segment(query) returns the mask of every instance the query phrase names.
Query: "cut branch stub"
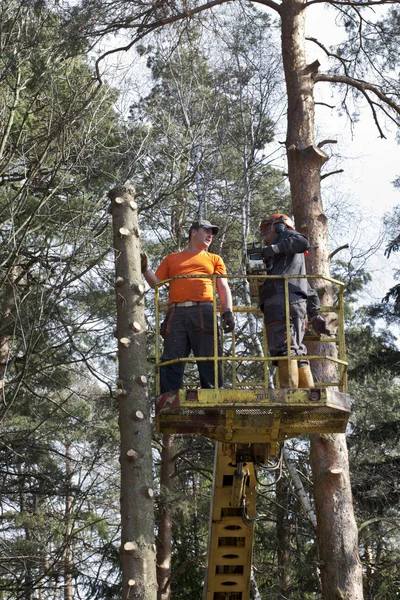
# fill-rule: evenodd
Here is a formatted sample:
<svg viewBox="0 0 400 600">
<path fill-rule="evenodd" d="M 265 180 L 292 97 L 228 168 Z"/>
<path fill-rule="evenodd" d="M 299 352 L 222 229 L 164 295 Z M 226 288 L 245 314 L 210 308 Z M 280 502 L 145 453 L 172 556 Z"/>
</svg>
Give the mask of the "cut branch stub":
<svg viewBox="0 0 400 600">
<path fill-rule="evenodd" d="M 135 321 L 131 323 L 130 328 L 131 328 L 133 332 L 138 333 L 142 330 L 142 326 L 139 322 Z"/>
<path fill-rule="evenodd" d="M 129 541 L 124 544 L 124 550 L 128 552 L 138 551 L 138 546 L 136 542 L 132 541 Z"/>
<path fill-rule="evenodd" d="M 143 283 L 138 283 L 136 284 L 132 284 L 130 287 L 133 292 L 137 292 L 142 295 L 143 294 L 145 290 L 145 285 L 144 287 Z"/>
<path fill-rule="evenodd" d="M 307 65 L 306 66 L 302 71 L 302 75 L 313 74 L 317 73 L 320 66 L 320 63 L 317 58 L 314 62 Z"/>
<path fill-rule="evenodd" d="M 330 469 L 330 473 L 333 475 L 338 475 L 342 474 L 343 470 L 342 468 L 337 467 L 335 468 Z"/>
<path fill-rule="evenodd" d="M 139 411 L 136 411 L 134 416 L 135 420 L 142 420 L 144 419 L 144 415 L 142 411 L 138 410 Z"/>
<path fill-rule="evenodd" d="M 121 237 L 127 236 L 131 235 L 131 233 L 129 229 L 125 227 L 121 227 L 120 229 L 119 227 L 119 233 Z"/>
<path fill-rule="evenodd" d="M 135 461 L 137 459 L 138 455 L 138 454 L 135 450 L 131 449 L 130 448 L 127 452 L 127 456 L 132 460 Z"/>
<path fill-rule="evenodd" d="M 127 337 L 123 337 L 118 341 L 125 347 L 129 347 L 131 344 L 131 340 Z"/>
<path fill-rule="evenodd" d="M 112 200 L 123 195 L 129 195 L 133 197 L 136 197 L 137 195 L 134 187 L 127 185 L 125 186 L 119 186 L 115 188 L 114 188 L 108 192 L 108 197 Z"/>
<path fill-rule="evenodd" d="M 322 164 L 326 162 L 329 158 L 328 154 L 323 151 L 322 149 L 317 146 L 313 145 L 312 145 L 300 150 L 298 150 L 302 156 L 310 157 L 312 160 L 316 159 Z"/>
</svg>

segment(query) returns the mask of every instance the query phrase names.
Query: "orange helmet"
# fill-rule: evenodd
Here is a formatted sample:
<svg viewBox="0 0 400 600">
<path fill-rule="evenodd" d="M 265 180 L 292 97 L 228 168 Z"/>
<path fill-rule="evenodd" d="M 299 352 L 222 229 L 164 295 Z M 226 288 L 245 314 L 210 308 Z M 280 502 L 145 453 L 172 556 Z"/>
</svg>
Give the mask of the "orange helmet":
<svg viewBox="0 0 400 600">
<path fill-rule="evenodd" d="M 281 213 L 278 213 L 271 215 L 266 219 L 262 220 L 260 224 L 260 229 L 261 233 L 267 233 L 270 228 L 275 225 L 279 223 L 283 223 L 288 228 L 293 230 L 295 229 L 293 221 L 286 215 Z"/>
</svg>

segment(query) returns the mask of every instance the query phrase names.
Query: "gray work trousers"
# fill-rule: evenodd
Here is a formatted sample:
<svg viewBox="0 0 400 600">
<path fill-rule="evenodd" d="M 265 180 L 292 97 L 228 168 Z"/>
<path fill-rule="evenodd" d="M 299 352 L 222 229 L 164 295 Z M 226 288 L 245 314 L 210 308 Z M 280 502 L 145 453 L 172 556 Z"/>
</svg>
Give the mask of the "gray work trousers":
<svg viewBox="0 0 400 600">
<path fill-rule="evenodd" d="M 285 314 L 285 299 L 284 294 L 276 294 L 264 302 L 263 308 L 268 347 L 271 356 L 287 356 L 287 332 Z M 307 324 L 307 300 L 295 295 L 291 294 L 289 303 L 290 313 L 289 317 L 290 335 L 290 356 L 305 356 L 307 353 L 307 349 L 303 342 L 305 332 Z M 299 360 L 299 367 L 309 364 L 309 360 Z"/>
<path fill-rule="evenodd" d="M 206 357 L 214 355 L 213 314 L 213 303 L 200 303 L 194 306 L 187 307 L 171 306 L 162 327 L 164 340 L 164 348 L 161 361 L 165 361 L 180 358 L 188 357 L 192 350 L 194 357 Z M 160 367 L 160 383 L 161 393 L 183 388 L 184 361 L 173 364 Z M 198 361 L 197 365 L 200 378 L 200 384 L 202 388 L 214 388 L 214 361 Z M 221 363 L 218 363 L 218 387 L 223 386 Z M 218 342 L 218 356 L 223 352 Z"/>
</svg>

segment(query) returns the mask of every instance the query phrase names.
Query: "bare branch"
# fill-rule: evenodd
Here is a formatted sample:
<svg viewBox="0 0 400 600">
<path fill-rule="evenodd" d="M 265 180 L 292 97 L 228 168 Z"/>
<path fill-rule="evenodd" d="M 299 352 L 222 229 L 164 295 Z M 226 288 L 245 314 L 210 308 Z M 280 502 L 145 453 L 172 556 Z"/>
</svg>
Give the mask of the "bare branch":
<svg viewBox="0 0 400 600">
<path fill-rule="evenodd" d="M 381 88 L 373 84 L 359 80 L 349 76 L 333 74 L 326 74 L 318 73 L 313 76 L 315 83 L 320 82 L 341 83 L 359 90 L 365 96 L 367 91 L 371 92 L 379 98 L 383 104 L 390 106 L 394 112 L 400 115 L 400 106 L 382 91 Z M 398 123 L 395 118 L 388 115 L 397 125 Z"/>
<path fill-rule="evenodd" d="M 137 25 L 130 24 L 129 28 L 137 28 L 138 33 L 132 40 L 130 43 L 124 46 L 112 49 L 104 53 L 96 60 L 95 67 L 97 78 L 100 83 L 102 81 L 99 68 L 99 64 L 108 56 L 118 52 L 130 50 L 133 46 L 150 33 L 164 26 L 186 19 L 188 19 L 215 6 L 222 5 L 233 0 L 213 0 L 191 10 L 186 10 L 171 16 L 152 21 L 147 23 L 145 17 L 150 17 L 150 12 L 143 15 L 141 20 L 138 19 Z M 276 11 L 280 7 L 276 4 Z"/>
<path fill-rule="evenodd" d="M 331 253 L 330 254 L 328 258 L 331 260 L 337 253 L 344 249 L 348 249 L 349 248 L 349 244 L 348 243 L 341 246 L 336 249 Z"/>
<path fill-rule="evenodd" d="M 376 6 L 383 5 L 398 4 L 398 0 L 383 0 L 373 1 L 375 0 L 367 1 L 362 1 L 347 0 L 341 1 L 329 0 L 329 4 L 336 7 L 343 6 L 359 7 Z M 322 3 L 327 4 L 327 0 L 311 0 L 303 5 L 303 9 L 311 5 L 316 4 L 320 4 Z"/>
<path fill-rule="evenodd" d="M 318 143 L 317 146 L 320 148 L 324 146 L 324 145 L 333 144 L 337 144 L 337 140 L 331 140 L 327 139 Z"/>
<path fill-rule="evenodd" d="M 345 171 L 342 169 L 337 169 L 339 170 L 332 171 L 321 175 L 320 180 L 321 178 L 321 181 L 326 178 L 332 175 L 337 174 L 343 173 Z"/>
</svg>

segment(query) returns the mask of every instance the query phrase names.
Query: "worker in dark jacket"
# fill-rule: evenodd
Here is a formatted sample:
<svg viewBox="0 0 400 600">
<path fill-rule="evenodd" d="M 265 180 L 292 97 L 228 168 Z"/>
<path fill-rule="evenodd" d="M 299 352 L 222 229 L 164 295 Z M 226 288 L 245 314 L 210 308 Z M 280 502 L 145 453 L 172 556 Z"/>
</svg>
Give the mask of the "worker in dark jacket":
<svg viewBox="0 0 400 600">
<path fill-rule="evenodd" d="M 309 248 L 309 242 L 307 238 L 295 230 L 292 220 L 286 215 L 279 213 L 272 215 L 261 222 L 260 229 L 264 246 L 262 252 L 268 275 L 306 275 L 304 254 Z M 309 284 L 307 278 L 295 277 L 288 280 L 290 319 L 290 348 L 291 356 L 306 356 L 307 349 L 303 342 L 308 316 L 313 327 L 318 334 L 330 335 L 324 319 L 318 313 L 320 303 L 317 293 Z M 285 279 L 266 279 L 259 291 L 259 305 L 264 314 L 268 346 L 271 356 L 287 356 L 287 344 L 285 310 Z M 289 374 L 288 361 L 277 361 L 281 387 L 293 387 L 310 388 L 314 387 L 309 361 L 305 358 L 290 361 L 290 378 Z"/>
</svg>

